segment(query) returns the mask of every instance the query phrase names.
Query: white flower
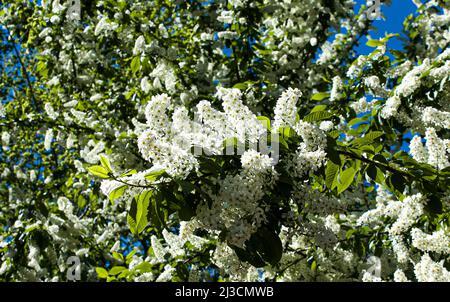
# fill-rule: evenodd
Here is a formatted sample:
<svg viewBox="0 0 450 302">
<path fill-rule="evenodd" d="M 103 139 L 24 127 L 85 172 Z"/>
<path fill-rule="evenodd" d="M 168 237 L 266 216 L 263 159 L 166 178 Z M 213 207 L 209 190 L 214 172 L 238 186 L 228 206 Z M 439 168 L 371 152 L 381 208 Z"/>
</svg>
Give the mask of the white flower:
<svg viewBox="0 0 450 302">
<path fill-rule="evenodd" d="M 322 121 L 319 126 L 319 128 L 323 131 L 331 131 L 329 130 L 333 129 L 334 125 L 332 121 Z"/>
<path fill-rule="evenodd" d="M 337 234 L 340 232 L 341 228 L 340 223 L 339 225 L 338 221 L 334 215 L 327 215 L 325 219 L 325 227 L 330 230 L 335 234 Z"/>
<path fill-rule="evenodd" d="M 48 28 L 44 28 L 39 34 L 39 38 L 44 38 L 48 36 L 48 35 L 52 33 L 52 28 L 46 27 Z"/>
<path fill-rule="evenodd" d="M 100 34 L 108 32 L 110 30 L 115 30 L 118 26 L 117 24 L 113 22 L 109 22 L 108 18 L 104 16 L 100 20 L 97 24 L 95 28 L 94 33 L 95 36 L 99 36 Z"/>
<path fill-rule="evenodd" d="M 432 107 L 427 107 L 423 109 L 422 120 L 425 124 L 436 126 L 438 127 L 450 129 L 450 112 L 441 111 L 436 109 Z"/>
<path fill-rule="evenodd" d="M 447 147 L 444 140 L 442 140 L 438 137 L 434 128 L 427 128 L 425 134 L 427 154 L 428 152 L 428 158 L 427 162 L 432 165 L 439 169 L 444 169 L 450 165 L 449 159 L 447 155 Z"/>
<path fill-rule="evenodd" d="M 58 24 L 60 21 L 60 17 L 58 15 L 54 15 L 50 18 L 50 22 L 54 24 Z"/>
<path fill-rule="evenodd" d="M 107 18 L 103 17 L 97 24 L 94 31 L 95 36 L 97 36 L 103 31 L 107 28 L 108 24 L 107 23 Z"/>
<path fill-rule="evenodd" d="M 270 159 L 268 155 L 263 155 L 260 153 L 254 150 L 250 150 L 245 152 L 244 153 L 241 157 L 241 161 L 242 165 L 243 168 L 253 172 L 257 172 L 261 173 L 265 172 L 270 169 L 274 165 L 273 160 L 271 157 Z"/>
<path fill-rule="evenodd" d="M 343 84 L 342 80 L 339 76 L 335 76 L 332 80 L 332 89 L 330 95 L 330 99 L 331 101 L 335 101 L 340 100 L 343 96 L 342 92 L 343 88 Z"/>
<path fill-rule="evenodd" d="M 110 251 L 111 253 L 116 252 L 118 252 L 120 248 L 120 240 L 118 240 L 118 242 L 117 240 L 111 248 Z"/>
<path fill-rule="evenodd" d="M 219 22 L 228 23 L 230 24 L 233 23 L 234 16 L 233 15 L 233 11 L 222 11 L 220 15 L 217 18 L 217 19 Z"/>
<path fill-rule="evenodd" d="M 40 273 L 41 272 L 41 268 L 39 263 L 40 257 L 40 249 L 38 245 L 33 241 L 30 240 L 28 246 L 29 248 L 29 252 L 27 257 L 28 261 L 28 266 L 29 266 L 34 269 L 37 273 Z"/>
<path fill-rule="evenodd" d="M 0 267 L 0 276 L 6 273 L 11 267 L 11 265 L 9 261 L 3 261 L 1 266 Z"/>
<path fill-rule="evenodd" d="M 169 265 L 166 265 L 164 268 L 164 272 L 160 274 L 156 280 L 154 281 L 159 282 L 166 282 L 171 280 L 173 272 L 176 271 L 174 270 L 176 269 Z"/>
<path fill-rule="evenodd" d="M 367 102 L 367 100 L 364 96 L 357 101 L 350 104 L 350 107 L 354 109 L 357 114 L 362 113 L 369 111 L 371 111 L 373 107 L 373 102 Z"/>
<path fill-rule="evenodd" d="M 67 149 L 71 149 L 74 145 L 77 139 L 75 135 L 72 133 L 71 132 L 67 138 L 66 143 L 66 147 Z"/>
<path fill-rule="evenodd" d="M 142 90 L 146 93 L 148 93 L 151 89 L 151 85 L 149 81 L 148 82 L 148 77 L 143 77 L 141 80 L 141 81 L 140 85 Z"/>
<path fill-rule="evenodd" d="M 376 90 L 380 88 L 380 79 L 376 76 L 371 76 L 369 77 L 364 79 L 364 82 L 366 86 L 375 91 Z"/>
<path fill-rule="evenodd" d="M 396 87 L 395 92 L 396 95 L 399 96 L 407 97 L 414 93 L 421 85 L 420 77 L 423 71 L 427 69 L 430 65 L 430 61 L 427 57 L 422 64 L 415 67 L 405 75 L 400 84 Z"/>
<path fill-rule="evenodd" d="M 434 252 L 446 254 L 450 254 L 450 235 L 443 230 L 435 231 L 430 235 L 423 232 L 417 228 L 413 228 L 411 232 L 412 240 L 412 245 L 422 251 L 430 252 Z"/>
<path fill-rule="evenodd" d="M 364 270 L 363 272 L 362 281 L 365 282 L 381 282 L 383 281 L 380 277 L 376 276 L 369 272 Z"/>
<path fill-rule="evenodd" d="M 53 140 L 53 129 L 47 129 L 45 136 L 44 143 L 44 147 L 46 151 L 50 150 L 51 149 L 51 145 Z"/>
<path fill-rule="evenodd" d="M 136 277 L 134 280 L 136 282 L 149 282 L 154 281 L 155 277 L 155 275 L 151 272 L 146 272 L 141 275 Z"/>
<path fill-rule="evenodd" d="M 44 108 L 47 114 L 51 119 L 55 120 L 59 115 L 59 113 L 54 111 L 53 107 L 52 106 L 50 103 L 46 103 L 44 106 Z"/>
<path fill-rule="evenodd" d="M 73 206 L 69 199 L 65 197 L 59 197 L 57 201 L 58 208 L 61 212 L 62 211 L 67 214 L 72 214 L 73 212 Z"/>
<path fill-rule="evenodd" d="M 329 41 L 325 41 L 325 43 L 323 44 L 321 49 L 322 51 L 317 62 L 320 65 L 324 65 L 331 60 L 334 56 L 336 51 L 335 50 L 333 46 Z"/>
<path fill-rule="evenodd" d="M 394 281 L 397 282 L 410 282 L 407 278 L 403 271 L 399 269 L 397 269 L 394 273 Z"/>
<path fill-rule="evenodd" d="M 213 39 L 213 35 L 212 34 L 204 33 L 204 32 L 200 34 L 200 40 L 204 41 L 208 41 Z"/>
<path fill-rule="evenodd" d="M 77 251 L 75 253 L 76 256 L 84 256 L 88 255 L 89 251 L 89 248 L 83 248 L 81 249 L 80 249 Z"/>
<path fill-rule="evenodd" d="M 162 233 L 163 236 L 166 242 L 169 246 L 168 252 L 174 257 L 176 257 L 181 256 L 185 254 L 183 247 L 185 241 L 183 240 L 178 236 L 164 229 Z"/>
<path fill-rule="evenodd" d="M 6 111 L 4 106 L 2 102 L 0 100 L 0 117 L 2 118 L 6 116 Z"/>
<path fill-rule="evenodd" d="M 168 251 L 164 248 L 156 236 L 152 235 L 151 238 L 151 245 L 154 253 L 158 261 L 163 263 L 165 260 L 165 255 L 166 255 Z"/>
<path fill-rule="evenodd" d="M 417 194 L 407 197 L 403 200 L 402 204 L 397 220 L 391 227 L 389 230 L 389 233 L 395 235 L 400 235 L 411 227 L 415 223 L 416 223 L 419 217 L 423 214 L 424 206 L 425 199 L 421 193 L 417 193 Z"/>
<path fill-rule="evenodd" d="M 428 157 L 427 151 L 426 150 L 422 143 L 422 140 L 420 136 L 416 135 L 411 139 L 409 146 L 410 150 L 409 152 L 414 159 L 419 162 L 426 162 Z"/>
<path fill-rule="evenodd" d="M 98 94 L 93 95 L 90 97 L 90 101 L 91 101 L 93 102 L 98 100 L 102 98 L 102 94 L 98 93 Z"/>
<path fill-rule="evenodd" d="M 145 40 L 144 36 L 140 35 L 136 40 L 135 43 L 133 50 L 133 55 L 139 55 L 144 51 L 145 47 Z"/>
<path fill-rule="evenodd" d="M 217 34 L 219 38 L 220 39 L 232 39 L 237 37 L 239 35 L 235 32 L 231 31 L 221 31 Z"/>
<path fill-rule="evenodd" d="M 387 101 L 381 111 L 380 115 L 385 119 L 387 119 L 393 116 L 396 116 L 398 112 L 398 109 L 401 104 L 401 100 L 399 96 L 395 95 L 387 99 Z"/>
<path fill-rule="evenodd" d="M 164 61 L 160 61 L 156 67 L 150 74 L 151 77 L 154 77 L 153 86 L 157 89 L 162 89 L 161 81 L 163 82 L 165 87 L 169 92 L 173 92 L 175 90 L 177 82 L 177 77 L 175 74 L 174 68 L 168 63 Z"/>
<path fill-rule="evenodd" d="M 419 282 L 450 282 L 450 272 L 446 270 L 446 269 L 443 265 L 443 261 L 439 263 L 433 261 L 428 254 L 424 254 L 419 262 L 415 265 L 414 270 L 416 277 Z"/>
<path fill-rule="evenodd" d="M 35 170 L 31 170 L 29 173 L 30 177 L 29 177 L 31 182 L 35 182 L 36 180 L 36 172 Z"/>
<path fill-rule="evenodd" d="M 54 86 L 59 85 L 60 82 L 58 76 L 55 76 L 53 77 L 46 83 L 50 86 Z"/>
<path fill-rule="evenodd" d="M 272 126 L 272 131 L 276 132 L 281 127 L 286 127 L 284 126 L 292 127 L 296 123 L 297 115 L 297 108 L 296 104 L 297 104 L 299 98 L 302 94 L 300 90 L 294 89 L 289 88 L 288 90 L 284 91 L 280 97 L 277 101 L 274 111 L 275 116 L 274 118 L 274 122 Z"/>
<path fill-rule="evenodd" d="M 11 136 L 9 132 L 4 131 L 3 133 L 2 131 L 2 135 L 1 138 L 2 144 L 3 146 L 7 146 L 9 145 Z"/>
</svg>

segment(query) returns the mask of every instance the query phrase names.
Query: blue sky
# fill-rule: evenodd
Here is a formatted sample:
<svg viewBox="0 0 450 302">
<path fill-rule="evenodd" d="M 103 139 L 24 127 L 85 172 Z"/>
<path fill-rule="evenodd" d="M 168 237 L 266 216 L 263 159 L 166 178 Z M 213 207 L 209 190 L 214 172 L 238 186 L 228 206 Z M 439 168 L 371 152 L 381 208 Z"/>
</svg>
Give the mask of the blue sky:
<svg viewBox="0 0 450 302">
<path fill-rule="evenodd" d="M 402 33 L 403 22 L 408 15 L 413 13 L 416 11 L 416 7 L 411 0 L 392 0 L 392 4 L 389 6 L 383 4 L 381 9 L 384 16 L 384 20 L 376 20 L 373 24 L 377 29 L 370 32 L 370 36 L 375 39 L 379 38 L 384 37 L 385 33 Z M 364 45 L 368 41 L 365 39 L 363 39 L 361 44 L 356 50 L 361 54 L 367 54 L 374 50 L 373 49 Z M 391 39 L 389 43 L 388 42 L 388 47 L 399 50 L 402 49 L 402 43 L 397 39 Z M 366 3 L 366 0 L 356 0 L 357 4 L 356 9 L 358 11 L 361 5 Z"/>
<path fill-rule="evenodd" d="M 384 37 L 386 33 L 398 33 L 402 35 L 403 22 L 408 15 L 415 13 L 416 7 L 411 0 L 392 0 L 392 4 L 388 6 L 383 4 L 381 9 L 384 16 L 384 18 L 380 20 L 375 20 L 373 24 L 375 29 L 370 31 L 369 34 L 373 40 Z M 359 54 L 368 54 L 373 51 L 373 48 L 365 45 L 368 39 L 362 39 L 361 44 L 356 49 Z M 389 39 L 388 48 L 400 50 L 402 49 L 402 42 L 397 38 Z M 411 133 L 404 134 L 402 145 L 401 150 L 408 152 L 409 150 L 409 145 L 408 141 L 413 137 Z M 366 3 L 366 0 L 356 0 L 357 4 L 354 10 L 358 11 L 361 5 Z"/>
</svg>

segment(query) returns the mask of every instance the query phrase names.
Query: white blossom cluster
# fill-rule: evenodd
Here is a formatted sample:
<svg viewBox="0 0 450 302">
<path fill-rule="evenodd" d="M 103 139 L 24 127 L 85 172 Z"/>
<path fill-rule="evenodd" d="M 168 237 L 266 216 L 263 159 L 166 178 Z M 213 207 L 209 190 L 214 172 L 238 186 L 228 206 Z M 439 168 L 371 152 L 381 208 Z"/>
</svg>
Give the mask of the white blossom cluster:
<svg viewBox="0 0 450 302">
<path fill-rule="evenodd" d="M 276 2 L 265 0 L 261 3 L 268 7 L 254 23 L 255 54 L 266 69 L 241 70 L 232 57 L 224 57 L 224 46 L 237 39 L 248 40 L 239 29 L 247 26 L 246 8 L 258 9 L 258 4 L 245 0 L 215 2 L 215 19 L 201 28 L 195 24 L 212 6 L 208 1 L 200 8 L 166 18 L 148 18 L 155 5 L 153 1 L 126 1 L 126 8 L 104 6 L 102 1 L 79 23 L 66 21 L 67 6 L 59 1 L 44 1 L 30 19 L 35 25 L 29 37 L 39 55 L 38 66 L 26 66 L 36 72 L 37 112 L 21 112 L 21 108 L 0 102 L 0 122 L 8 121 L 1 130 L 2 159 L 11 155 L 12 160 L 1 164 L 2 196 L 6 201 L 0 210 L 0 215 L 13 219 L 0 236 L 0 277 L 29 281 L 64 281 L 68 257 L 75 255 L 84 259 L 83 279 L 97 280 L 94 264 L 99 259 L 128 268 L 134 281 L 170 281 L 179 276 L 173 264 L 182 263 L 213 242 L 216 246 L 208 254 L 224 279 L 234 280 L 323 281 L 450 281 L 448 269 L 449 233 L 445 225 L 433 230 L 428 227 L 427 196 L 417 192 L 414 182 L 402 201 L 380 186 L 368 195 L 366 184 L 354 185 L 337 197 L 319 184 L 327 162 L 326 135 L 330 130 L 348 131 L 346 116 L 339 112 L 340 125 L 331 121 L 307 122 L 297 115 L 300 109 L 310 109 L 310 96 L 329 86 L 331 96 L 321 101 L 329 110 L 351 107 L 358 114 L 371 113 L 383 126 L 392 118 L 413 134 L 409 153 L 416 160 L 442 170 L 449 166 L 448 108 L 450 59 L 449 40 L 449 7 L 445 5 L 439 14 L 430 8 L 438 1 L 412 1 L 421 9 L 410 25 L 424 41 L 407 50 L 406 59 L 386 71 L 373 69 L 386 59 L 387 46 L 378 46 L 372 54 L 354 59 L 353 47 L 370 26 L 364 13 L 354 14 L 354 1 L 283 0 Z M 171 229 L 162 230 L 161 236 L 146 233 L 151 249 L 133 255 L 127 263 L 119 259 L 123 252 L 123 237 L 130 241 L 127 216 L 132 198 L 150 183 L 144 176 L 161 169 L 177 180 L 201 175 L 200 164 L 203 157 L 223 155 L 225 142 L 245 147 L 231 160 L 238 168 L 194 185 L 207 194 L 196 208 L 195 218 L 180 225 L 169 217 Z M 230 245 L 246 248 L 246 241 L 268 222 L 274 208 L 282 212 L 280 236 L 284 250 L 279 264 L 258 269 L 240 260 Z M 376 277 L 369 272 L 366 258 L 344 243 L 352 238 L 352 232 L 375 232 L 383 238 L 382 275 Z M 289 127 L 296 144 L 289 143 L 289 150 L 277 161 L 259 148 L 268 131 L 275 133 L 283 127 Z M 86 170 L 99 163 L 100 155 L 107 155 L 116 171 L 140 170 L 134 174 L 98 183 Z M 15 11 L 4 8 L 0 14 L 0 24 L 11 24 L 7 29 L 21 33 Z M 270 131 L 257 116 L 269 106 L 267 100 L 277 100 Z M 189 268 L 189 281 L 205 280 L 205 269 L 194 263 Z M 24 265 L 14 261 L 19 251 L 15 241 L 9 238 L 26 238 Z M 111 203 L 107 197 L 126 182 L 131 185 L 117 202 Z M 261 83 L 245 82 L 246 89 L 226 88 L 245 81 L 255 71 Z M 29 162 L 22 161 L 29 148 L 35 152 L 35 145 L 43 151 Z M 40 231 L 51 240 L 45 247 L 32 238 Z M 278 196 L 280 182 L 288 180 L 293 189 Z M 25 117 L 26 128 L 21 128 L 11 113 Z M 43 199 L 48 213 L 44 216 L 38 208 Z M 33 105 L 28 94 L 16 99 Z M 25 129 L 30 125 L 31 139 L 25 141 Z M 125 18 L 135 20 L 135 27 L 122 22 Z M 373 242 L 368 243 L 366 254 L 373 253 Z M 152 269 L 143 273 L 139 269 L 147 263 Z M 355 137 L 347 135 L 343 143 L 349 143 Z M 27 148 L 17 149 L 24 141 Z M 233 49 L 234 56 L 242 49 Z"/>
<path fill-rule="evenodd" d="M 450 142 L 448 139 L 441 139 L 437 136 L 435 128 L 427 128 L 425 135 L 425 147 L 423 144 L 420 136 L 414 136 L 411 141 L 410 146 L 410 153 L 414 159 L 420 162 L 424 162 L 434 166 L 439 169 L 443 169 L 450 166 L 448 155 L 450 152 L 449 146 Z"/>
<path fill-rule="evenodd" d="M 432 260 L 428 254 L 424 254 L 419 262 L 415 264 L 414 271 L 418 281 L 421 282 L 450 282 L 450 272 L 444 267 L 442 262 L 438 263 Z"/>
<path fill-rule="evenodd" d="M 226 89 L 220 88 L 218 92 L 218 97 L 223 100 L 223 112 L 214 109 L 208 101 L 202 101 L 197 106 L 198 121 L 193 121 L 189 118 L 187 109 L 180 107 L 175 109 L 171 115 L 172 121 L 169 117 L 171 99 L 166 95 L 153 96 L 146 108 L 146 115 L 148 127 L 139 137 L 138 145 L 143 157 L 166 170 L 171 175 L 185 177 L 192 171 L 198 169 L 198 162 L 195 158 L 195 152 L 191 152 L 191 148 L 200 148 L 197 152 L 209 154 L 222 154 L 225 139 L 237 138 L 239 144 L 256 144 L 266 131 L 256 117 L 240 100 L 241 94 L 237 89 Z"/>
</svg>

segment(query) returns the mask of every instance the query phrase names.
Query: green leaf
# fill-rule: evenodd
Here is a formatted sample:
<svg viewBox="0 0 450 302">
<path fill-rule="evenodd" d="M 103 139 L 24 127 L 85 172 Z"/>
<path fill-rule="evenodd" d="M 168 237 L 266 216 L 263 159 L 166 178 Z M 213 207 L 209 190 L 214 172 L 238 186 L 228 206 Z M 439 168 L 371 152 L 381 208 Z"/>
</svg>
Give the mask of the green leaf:
<svg viewBox="0 0 450 302">
<path fill-rule="evenodd" d="M 127 221 L 130 231 L 134 234 L 138 234 L 137 229 L 137 227 L 135 219 L 129 214 L 127 216 Z"/>
<path fill-rule="evenodd" d="M 149 213 L 149 219 L 152 223 L 152 226 L 160 231 L 164 228 L 168 228 L 166 224 L 168 217 L 169 213 L 165 205 L 167 204 L 167 198 L 165 193 L 159 190 L 152 199 L 151 206 L 151 210 Z M 193 195 L 185 195 L 186 200 Z"/>
<path fill-rule="evenodd" d="M 382 163 L 386 165 L 388 165 L 388 162 L 384 156 L 378 153 L 379 154 L 375 154 L 373 158 L 373 160 L 377 161 L 378 162 Z"/>
<path fill-rule="evenodd" d="M 280 239 L 276 233 L 264 227 L 263 227 L 251 236 L 251 238 L 246 242 L 245 249 L 239 248 L 235 246 L 232 246 L 240 260 L 247 262 L 256 267 L 262 267 L 268 264 L 275 265 L 280 261 L 282 254 L 282 243 Z"/>
<path fill-rule="evenodd" d="M 126 257 L 126 263 L 128 264 L 132 261 L 133 257 L 137 252 L 138 251 L 134 249 L 128 253 Z"/>
<path fill-rule="evenodd" d="M 124 261 L 124 256 L 122 254 L 115 252 L 112 253 L 112 254 L 114 258 L 122 262 Z"/>
<path fill-rule="evenodd" d="M 400 194 L 402 195 L 404 191 L 406 184 L 406 179 L 399 173 L 392 173 L 387 179 L 387 183 L 389 186 Z"/>
<path fill-rule="evenodd" d="M 120 279 L 121 278 L 125 278 L 131 274 L 131 272 L 127 269 L 124 270 L 116 277 Z"/>
<path fill-rule="evenodd" d="M 311 269 L 312 271 L 316 271 L 317 267 L 317 262 L 314 260 L 311 265 Z"/>
<path fill-rule="evenodd" d="M 150 263 L 146 262 L 143 262 L 141 263 L 134 268 L 134 270 L 136 270 L 140 272 L 140 273 L 151 272 L 152 272 L 152 265 Z"/>
<path fill-rule="evenodd" d="M 100 159 L 100 160 L 102 167 L 104 167 L 108 172 L 112 172 L 112 170 L 109 160 L 105 157 L 101 155 L 100 156 L 99 155 Z"/>
<path fill-rule="evenodd" d="M 126 270 L 126 268 L 122 266 L 117 266 L 113 267 L 109 272 L 109 276 L 110 275 L 114 276 L 119 274 L 125 270 Z"/>
<path fill-rule="evenodd" d="M 83 208 L 86 204 L 87 202 L 83 195 L 81 194 L 80 194 L 77 199 L 77 204 L 79 208 Z"/>
<path fill-rule="evenodd" d="M 394 49 L 390 49 L 389 52 L 395 56 L 397 60 L 399 60 L 405 58 L 405 53 L 404 53 L 401 51 L 396 50 Z"/>
<path fill-rule="evenodd" d="M 361 146 L 360 146 L 359 150 L 360 148 L 360 150 L 373 155 L 375 152 L 374 147 L 371 145 L 363 145 Z"/>
<path fill-rule="evenodd" d="M 385 42 L 379 40 L 375 40 L 371 39 L 372 40 L 368 40 L 368 42 L 366 44 L 367 46 L 372 47 L 376 47 L 385 45 Z"/>
<path fill-rule="evenodd" d="M 152 191 L 145 191 L 138 196 L 137 201 L 137 209 L 135 218 L 136 224 L 136 234 L 138 234 L 142 232 L 148 224 L 148 211 L 150 203 L 150 199 L 152 195 Z"/>
<path fill-rule="evenodd" d="M 327 164 L 325 172 L 326 186 L 331 189 L 333 189 L 333 183 L 335 183 L 335 181 L 337 174 L 339 170 L 339 165 L 335 164 L 330 159 Z"/>
<path fill-rule="evenodd" d="M 103 268 L 99 267 L 95 267 L 97 268 L 95 269 L 98 277 L 102 279 L 106 279 L 108 276 L 108 271 Z"/>
<path fill-rule="evenodd" d="M 185 194 L 189 194 L 196 189 L 195 184 L 194 186 L 191 182 L 184 180 L 176 180 L 177 183 L 183 192 Z"/>
<path fill-rule="evenodd" d="M 337 184 L 338 190 L 338 194 L 340 194 L 348 188 L 352 183 L 357 172 L 354 168 L 351 167 L 347 169 L 339 174 L 338 179 L 338 186 Z"/>
<path fill-rule="evenodd" d="M 362 123 L 367 123 L 368 121 L 368 120 L 367 116 L 366 116 L 359 118 L 355 118 L 349 121 L 347 125 L 349 126 L 347 127 L 351 127 L 357 124 Z"/>
<path fill-rule="evenodd" d="M 431 194 L 428 199 L 429 199 L 425 207 L 426 211 L 432 214 L 441 214 L 443 206 L 441 198 L 437 197 L 435 194 Z"/>
<path fill-rule="evenodd" d="M 327 136 L 328 136 L 334 139 L 336 139 L 340 136 L 341 132 L 338 130 L 333 130 L 329 132 L 328 131 Z"/>
<path fill-rule="evenodd" d="M 234 85 L 233 88 L 240 89 L 238 90 L 243 90 L 247 89 L 248 85 L 249 84 L 243 83 L 238 83 Z"/>
<path fill-rule="evenodd" d="M 325 99 L 330 97 L 330 93 L 324 92 L 320 92 L 318 93 L 314 93 L 316 94 L 312 95 L 311 100 L 317 101 L 321 101 Z"/>
<path fill-rule="evenodd" d="M 137 173 L 137 170 L 133 169 L 128 171 L 120 175 L 120 177 L 125 177 L 133 175 Z"/>
<path fill-rule="evenodd" d="M 257 268 L 266 266 L 266 264 L 264 260 L 255 252 L 250 252 L 241 248 L 234 246 L 232 246 L 236 254 L 241 261 L 246 262 Z"/>
<path fill-rule="evenodd" d="M 131 70 L 133 73 L 134 74 L 139 70 L 140 66 L 140 57 L 134 57 L 132 61 L 131 62 Z"/>
<path fill-rule="evenodd" d="M 351 141 L 349 145 L 352 145 L 357 146 L 371 144 L 376 139 L 384 135 L 384 132 L 380 131 L 373 131 L 365 134 L 363 137 L 357 138 Z"/>
<path fill-rule="evenodd" d="M 276 265 L 281 259 L 283 249 L 281 240 L 277 234 L 267 229 L 263 228 L 262 230 L 258 232 L 260 237 L 260 242 L 263 242 L 264 247 L 261 252 L 264 260 L 272 265 Z"/>
<path fill-rule="evenodd" d="M 183 221 L 189 221 L 194 215 L 195 217 L 195 212 L 189 205 L 184 203 L 185 204 L 181 204 L 180 208 L 178 211 L 178 215 L 180 220 Z"/>
<path fill-rule="evenodd" d="M 34 226 L 27 228 L 24 232 L 25 234 L 31 232 L 36 229 L 38 229 L 41 227 L 38 225 L 34 225 Z"/>
<path fill-rule="evenodd" d="M 145 179 L 149 181 L 155 181 L 159 179 L 159 178 L 165 174 L 165 170 L 156 170 L 158 171 L 153 171 L 145 175 Z"/>
<path fill-rule="evenodd" d="M 285 139 L 284 140 L 283 136 L 280 136 L 277 138 L 279 143 L 285 148 L 288 150 L 289 148 L 289 146 Z"/>
<path fill-rule="evenodd" d="M 111 202 L 113 202 L 117 199 L 122 196 L 125 191 L 128 187 L 127 185 L 123 185 L 116 188 L 109 194 L 109 198 Z"/>
<path fill-rule="evenodd" d="M 257 118 L 266 129 L 270 131 L 271 129 L 271 123 L 270 119 L 264 116 L 258 116 Z"/>
<path fill-rule="evenodd" d="M 98 166 L 93 166 L 88 168 L 87 170 L 92 174 L 94 175 L 102 178 L 105 179 L 109 178 L 109 171 L 103 167 L 96 165 Z"/>
<path fill-rule="evenodd" d="M 333 114 L 329 112 L 325 111 L 315 111 L 317 112 L 312 112 L 305 117 L 304 118 L 303 120 L 307 122 L 312 122 L 324 120 L 329 119 L 334 116 L 333 115 Z"/>
<path fill-rule="evenodd" d="M 353 235 L 353 234 L 357 232 L 357 230 L 355 229 L 349 229 L 346 233 L 346 239 L 349 240 Z"/>
<path fill-rule="evenodd" d="M 367 175 L 378 184 L 383 184 L 384 182 L 384 175 L 382 171 L 374 164 L 369 164 L 366 171 Z"/>
<path fill-rule="evenodd" d="M 293 136 L 295 132 L 294 131 L 292 128 L 288 127 L 280 127 L 279 130 L 280 135 L 281 133 L 282 138 L 288 139 L 289 138 Z"/>
<path fill-rule="evenodd" d="M 382 39 L 383 42 L 388 42 L 389 40 L 390 39 L 394 37 L 398 37 L 401 35 L 397 33 L 392 33 L 390 34 L 386 34 L 385 38 Z"/>
<path fill-rule="evenodd" d="M 382 136 L 383 134 L 384 136 L 384 132 L 380 131 L 372 131 L 364 135 L 364 139 L 370 140 L 372 141 Z"/>
<path fill-rule="evenodd" d="M 310 113 L 316 112 L 323 111 L 327 108 L 327 105 L 318 105 L 316 106 L 312 109 Z"/>
</svg>

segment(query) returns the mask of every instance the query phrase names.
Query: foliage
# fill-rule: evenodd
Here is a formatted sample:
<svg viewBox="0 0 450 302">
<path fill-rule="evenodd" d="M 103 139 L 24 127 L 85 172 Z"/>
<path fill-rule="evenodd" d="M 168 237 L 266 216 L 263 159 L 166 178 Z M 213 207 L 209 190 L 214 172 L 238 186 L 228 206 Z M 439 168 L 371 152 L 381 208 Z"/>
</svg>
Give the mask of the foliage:
<svg viewBox="0 0 450 302">
<path fill-rule="evenodd" d="M 81 1 L 81 21 L 67 18 L 68 7 L 57 1 L 10 1 L 0 4 L 1 69 L 0 114 L 2 145 L 0 152 L 0 280 L 66 281 L 67 259 L 74 254 L 82 259 L 82 280 L 129 281 L 169 281 L 276 280 L 450 281 L 450 111 L 449 4 L 444 1 L 415 1 L 417 13 L 406 18 L 402 35 L 390 34 L 379 40 L 368 38 L 367 45 L 374 49 L 370 54 L 357 56 L 355 49 L 371 27 L 364 6 L 355 14 L 353 1 L 322 0 L 258 1 L 133 1 L 123 0 Z M 375 255 L 381 263 L 381 273 L 374 276 L 368 259 Z M 389 39 L 404 39 L 404 51 L 388 49 Z M 270 148 L 263 152 L 264 141 Z"/>
</svg>

